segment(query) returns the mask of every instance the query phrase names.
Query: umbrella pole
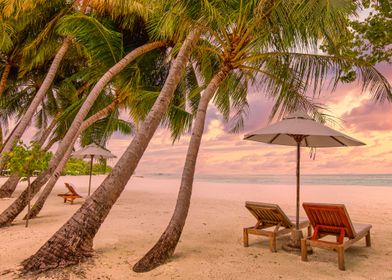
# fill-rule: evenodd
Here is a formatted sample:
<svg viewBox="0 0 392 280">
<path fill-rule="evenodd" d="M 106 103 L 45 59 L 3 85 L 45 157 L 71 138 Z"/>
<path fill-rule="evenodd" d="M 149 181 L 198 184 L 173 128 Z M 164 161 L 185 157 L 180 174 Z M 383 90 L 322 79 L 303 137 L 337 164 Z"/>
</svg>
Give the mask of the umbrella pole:
<svg viewBox="0 0 392 280">
<path fill-rule="evenodd" d="M 300 198 L 300 142 L 297 141 L 297 159 L 296 178 L 296 230 L 299 230 L 299 216 Z"/>
<path fill-rule="evenodd" d="M 95 156 L 91 155 L 90 170 L 89 185 L 88 192 L 88 196 L 90 196 L 91 184 L 92 171 L 93 163 L 93 157 Z"/>
<path fill-rule="evenodd" d="M 291 234 L 291 238 L 287 243 L 283 245 L 283 249 L 289 252 L 293 252 L 298 253 L 301 249 L 301 239 L 303 238 L 303 234 L 302 231 L 299 227 L 299 223 L 300 191 L 300 146 L 304 136 L 300 135 L 295 135 L 291 137 L 293 137 L 297 144 L 297 154 L 296 177 L 296 220 L 295 229 L 293 229 Z M 311 253 L 311 250 L 309 246 L 308 252 Z"/>
</svg>

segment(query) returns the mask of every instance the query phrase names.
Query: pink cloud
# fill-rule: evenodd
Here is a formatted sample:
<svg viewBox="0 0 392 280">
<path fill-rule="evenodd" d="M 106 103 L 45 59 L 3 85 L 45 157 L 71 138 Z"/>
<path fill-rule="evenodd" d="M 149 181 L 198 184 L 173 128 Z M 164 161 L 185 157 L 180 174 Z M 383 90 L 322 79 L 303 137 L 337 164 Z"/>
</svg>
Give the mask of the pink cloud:
<svg viewBox="0 0 392 280">
<path fill-rule="evenodd" d="M 392 104 L 388 103 L 380 104 L 375 104 L 372 100 L 366 99 L 361 102 L 359 106 L 355 107 L 348 112 L 342 115 L 342 117 L 347 125 L 357 131 L 386 131 L 392 129 Z"/>
</svg>

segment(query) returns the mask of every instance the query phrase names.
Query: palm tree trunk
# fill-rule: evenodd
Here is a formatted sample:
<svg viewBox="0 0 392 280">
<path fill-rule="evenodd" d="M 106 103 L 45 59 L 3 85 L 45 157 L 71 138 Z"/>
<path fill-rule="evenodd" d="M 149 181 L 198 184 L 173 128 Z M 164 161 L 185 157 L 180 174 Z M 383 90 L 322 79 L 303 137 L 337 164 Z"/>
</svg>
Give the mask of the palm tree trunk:
<svg viewBox="0 0 392 280">
<path fill-rule="evenodd" d="M 44 147 L 41 149 L 45 152 L 49 151 L 50 148 L 57 142 L 61 140 L 61 137 L 57 137 L 53 138 L 47 143 L 45 147 Z"/>
<path fill-rule="evenodd" d="M 72 143 L 69 147 L 55 171 L 53 175 L 50 179 L 29 213 L 29 216 L 27 215 L 23 218 L 24 220 L 28 218 L 31 219 L 35 218 L 41 211 L 46 201 L 54 187 L 61 174 L 61 173 L 70 157 L 72 152 L 72 149 L 79 135 L 86 129 L 94 123 L 105 116 L 116 107 L 119 101 L 116 99 L 110 104 L 106 107 L 102 109 L 82 123 L 82 125 L 79 130 Z"/>
<path fill-rule="evenodd" d="M 0 95 L 1 97 L 6 87 L 7 82 L 8 78 L 12 65 L 11 63 L 7 62 L 5 65 L 5 67 L 0 80 Z"/>
<path fill-rule="evenodd" d="M 3 143 L 3 130 L 1 122 L 0 123 L 0 151 L 2 149 Z"/>
<path fill-rule="evenodd" d="M 12 133 L 9 133 L 5 140 L 3 144 L 3 146 L 1 146 L 0 153 L 2 153 L 4 145 L 8 142 L 11 136 L 14 132 L 18 126 L 20 122 L 20 120 L 19 120 L 14 127 L 11 132 Z M 0 162 L 0 167 L 1 169 L 2 165 Z"/>
<path fill-rule="evenodd" d="M 60 113 L 57 113 L 50 123 L 49 126 L 47 126 L 41 136 L 37 142 L 37 144 L 41 147 L 43 146 L 45 142 L 48 138 L 50 134 L 55 127 L 58 121 L 58 117 L 60 116 Z"/>
<path fill-rule="evenodd" d="M 41 173 L 31 184 L 31 199 L 39 192 L 42 187 L 50 178 L 59 164 L 78 131 L 84 119 L 90 110 L 100 93 L 111 79 L 120 72 L 131 62 L 142 55 L 154 49 L 162 47 L 166 45 L 166 41 L 156 41 L 158 42 L 149 43 L 139 47 L 130 52 L 122 59 L 108 70 L 100 79 L 89 94 L 72 123 L 67 133 L 62 140 L 55 154 L 49 163 L 48 169 Z M 9 226 L 16 217 L 27 205 L 27 194 L 25 190 L 9 207 L 0 214 L 0 227 Z"/>
<path fill-rule="evenodd" d="M 46 93 L 49 89 L 54 79 L 61 62 L 71 44 L 71 39 L 67 37 L 58 51 L 55 56 L 43 82 L 35 96 L 14 132 L 10 137 L 8 141 L 4 146 L 1 154 L 0 155 L 0 166 L 3 160 L 4 154 L 11 151 L 14 144 L 20 139 L 26 128 L 29 124 L 35 112 L 45 96 Z"/>
<path fill-rule="evenodd" d="M 24 261 L 22 270 L 24 273 L 31 272 L 38 272 L 54 268 L 60 266 L 65 266 L 77 263 L 85 257 L 91 256 L 92 251 L 93 239 L 114 204 L 117 200 L 134 171 L 167 109 L 184 71 L 194 45 L 197 41 L 200 35 L 200 29 L 194 29 L 186 38 L 175 60 L 170 69 L 169 74 L 159 95 L 141 127 L 128 147 L 111 172 L 96 191 L 90 196 L 73 216 L 39 249 L 38 252 Z"/>
<path fill-rule="evenodd" d="M 11 197 L 17 186 L 20 179 L 20 176 L 16 175 L 17 174 L 12 174 L 2 186 L 0 189 L 0 198 L 4 198 Z"/>
<path fill-rule="evenodd" d="M 17 175 L 13 173 L 1 187 L 0 190 L 0 198 L 11 197 L 17 186 L 20 179 L 20 176 Z M 53 129 L 56 123 L 55 119 L 53 119 L 51 123 L 44 131 L 37 144 L 41 147 L 48 137 Z"/>
<path fill-rule="evenodd" d="M 166 229 L 157 242 L 150 251 L 134 265 L 133 270 L 136 272 L 147 272 L 166 262 L 173 254 L 177 245 L 184 227 L 190 205 L 191 194 L 197 158 L 201 142 L 205 124 L 206 112 L 210 101 L 221 83 L 226 77 L 230 70 L 230 67 L 223 67 L 212 79 L 205 90 L 200 100 L 198 107 L 190 141 L 183 170 L 181 183 L 175 209 L 172 217 Z"/>
</svg>

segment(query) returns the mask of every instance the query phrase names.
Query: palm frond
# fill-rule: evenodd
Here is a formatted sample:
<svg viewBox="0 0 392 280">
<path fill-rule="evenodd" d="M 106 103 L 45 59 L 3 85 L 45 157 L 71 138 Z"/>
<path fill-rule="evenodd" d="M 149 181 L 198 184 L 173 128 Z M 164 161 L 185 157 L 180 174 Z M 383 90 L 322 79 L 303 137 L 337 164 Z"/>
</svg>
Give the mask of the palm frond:
<svg viewBox="0 0 392 280">
<path fill-rule="evenodd" d="M 97 61 L 101 61 L 106 65 L 110 66 L 119 60 L 123 53 L 122 46 L 121 34 L 100 22 L 92 15 L 86 15 L 76 12 L 73 14 L 62 18 L 59 24 L 58 31 L 61 34 L 74 37 L 76 41 L 82 45 L 87 49 L 93 63 Z"/>
</svg>

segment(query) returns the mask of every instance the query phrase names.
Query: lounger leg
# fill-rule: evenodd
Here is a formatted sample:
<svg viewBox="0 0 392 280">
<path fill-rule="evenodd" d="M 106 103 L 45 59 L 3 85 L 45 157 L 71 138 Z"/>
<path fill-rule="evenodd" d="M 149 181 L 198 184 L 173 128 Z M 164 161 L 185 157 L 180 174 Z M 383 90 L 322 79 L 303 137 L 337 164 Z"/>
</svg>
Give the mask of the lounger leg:
<svg viewBox="0 0 392 280">
<path fill-rule="evenodd" d="M 248 247 L 249 246 L 248 241 L 248 232 L 247 228 L 244 228 L 243 231 L 243 245 L 244 247 Z"/>
<path fill-rule="evenodd" d="M 71 199 L 71 204 L 73 204 L 74 200 L 75 199 Z"/>
<path fill-rule="evenodd" d="M 338 261 L 338 265 L 340 270 L 345 270 L 345 266 L 344 253 L 344 247 L 340 246 L 338 248 L 337 246 Z"/>
<path fill-rule="evenodd" d="M 311 237 L 312 235 L 312 228 L 310 224 L 307 229 L 308 237 Z"/>
<path fill-rule="evenodd" d="M 366 246 L 369 247 L 371 246 L 371 242 L 370 231 L 369 231 L 366 236 Z"/>
<path fill-rule="evenodd" d="M 306 239 L 301 239 L 301 260 L 304 261 L 308 261 L 307 252 L 307 248 Z"/>
<path fill-rule="evenodd" d="M 273 252 L 277 252 L 276 245 L 276 234 L 274 233 L 272 233 L 270 237 L 269 242 L 270 251 Z"/>
<path fill-rule="evenodd" d="M 67 199 L 65 197 L 64 199 L 64 203 L 66 203 Z"/>
</svg>

